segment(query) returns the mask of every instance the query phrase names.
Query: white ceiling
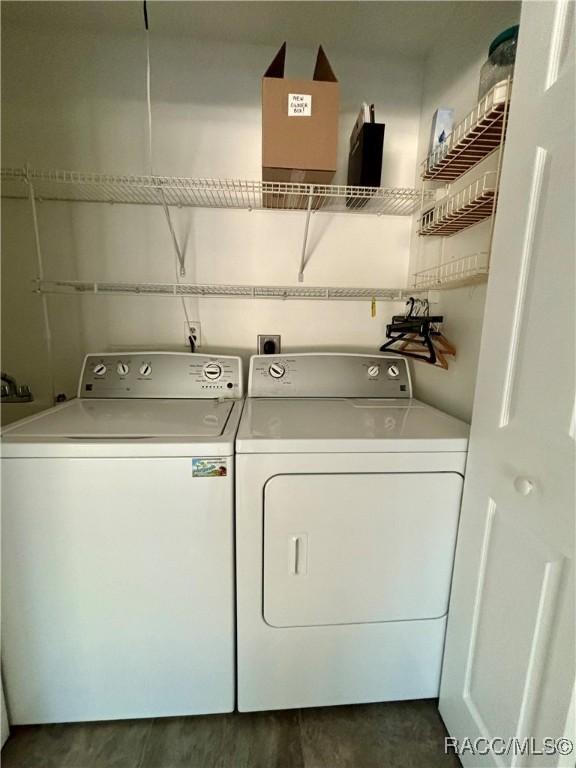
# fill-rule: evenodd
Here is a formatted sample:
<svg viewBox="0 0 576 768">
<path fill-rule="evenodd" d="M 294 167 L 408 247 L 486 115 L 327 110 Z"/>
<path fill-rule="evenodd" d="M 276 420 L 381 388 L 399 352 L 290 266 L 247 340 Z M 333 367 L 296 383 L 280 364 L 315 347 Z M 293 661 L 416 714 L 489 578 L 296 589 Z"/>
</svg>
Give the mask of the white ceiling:
<svg viewBox="0 0 576 768">
<path fill-rule="evenodd" d="M 212 0 L 208 2 L 161 0 L 147 0 L 151 33 L 197 39 L 277 46 L 283 40 L 296 47 L 313 47 L 321 43 L 328 49 L 361 50 L 372 53 L 401 53 L 406 56 L 424 58 L 437 43 L 452 30 L 457 34 L 459 19 L 489 14 L 491 6 L 502 5 L 503 0 L 458 1 L 454 0 L 392 0 L 383 2 L 367 0 L 356 2 L 321 0 L 309 2 L 279 0 L 231 2 Z M 1 6 L 3 35 L 9 34 L 12 26 L 41 30 L 48 33 L 52 30 L 61 29 L 97 32 L 136 33 L 143 29 L 142 1 L 136 0 L 92 0 L 24 2 L 20 0 L 3 0 Z"/>
</svg>

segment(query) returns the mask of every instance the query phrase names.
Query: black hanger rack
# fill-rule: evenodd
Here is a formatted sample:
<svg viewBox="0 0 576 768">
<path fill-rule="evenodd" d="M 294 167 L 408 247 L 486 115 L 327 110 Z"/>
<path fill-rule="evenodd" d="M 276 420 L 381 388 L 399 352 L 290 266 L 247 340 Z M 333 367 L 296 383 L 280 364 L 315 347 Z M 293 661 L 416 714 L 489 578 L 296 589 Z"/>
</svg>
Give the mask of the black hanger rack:
<svg viewBox="0 0 576 768">
<path fill-rule="evenodd" d="M 441 335 L 436 326 L 443 322 L 444 317 L 439 315 L 430 316 L 428 301 L 410 297 L 407 303 L 408 309 L 407 314 L 392 316 L 392 323 L 386 325 L 386 336 L 388 340 L 380 347 L 380 351 L 391 350 L 401 355 L 425 361 L 432 365 L 436 364 L 437 356 L 431 337 Z M 403 345 L 422 345 L 423 354 L 401 348 L 394 348 L 394 345 L 399 343 Z"/>
</svg>

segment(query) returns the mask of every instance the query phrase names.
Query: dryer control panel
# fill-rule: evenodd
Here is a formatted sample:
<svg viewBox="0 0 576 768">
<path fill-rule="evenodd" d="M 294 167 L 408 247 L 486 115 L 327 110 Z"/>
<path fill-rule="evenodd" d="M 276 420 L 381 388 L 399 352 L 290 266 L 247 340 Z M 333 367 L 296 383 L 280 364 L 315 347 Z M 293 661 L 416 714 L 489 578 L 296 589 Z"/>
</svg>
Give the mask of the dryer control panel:
<svg viewBox="0 0 576 768">
<path fill-rule="evenodd" d="M 239 398 L 243 395 L 241 358 L 234 356 L 220 356 L 186 353 L 156 352 L 90 354 L 86 356 L 80 379 L 78 397 L 83 398 Z"/>
<path fill-rule="evenodd" d="M 274 355 L 252 356 L 250 363 L 248 395 L 252 397 L 270 397 L 377 398 L 412 398 L 411 380 L 407 360 L 393 355 L 373 355 L 337 353 L 297 353 L 290 355 Z"/>
</svg>

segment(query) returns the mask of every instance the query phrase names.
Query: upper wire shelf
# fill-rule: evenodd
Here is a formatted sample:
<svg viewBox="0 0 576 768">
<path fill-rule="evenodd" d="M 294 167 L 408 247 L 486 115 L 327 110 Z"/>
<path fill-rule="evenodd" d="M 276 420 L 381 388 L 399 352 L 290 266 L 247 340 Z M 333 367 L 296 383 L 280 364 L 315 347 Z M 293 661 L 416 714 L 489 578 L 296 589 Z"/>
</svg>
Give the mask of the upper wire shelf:
<svg viewBox="0 0 576 768">
<path fill-rule="evenodd" d="M 3 168 L 1 172 L 2 196 L 9 198 L 24 198 L 28 196 L 28 182 L 32 184 L 37 201 L 87 202 L 148 205 L 234 209 L 312 210 L 312 211 L 404 216 L 413 214 L 420 205 L 422 192 L 411 188 L 359 187 L 254 181 L 227 179 L 201 179 L 161 176 L 126 176 L 84 173 L 70 171 Z M 433 199 L 433 192 L 424 193 L 425 202 Z"/>
<path fill-rule="evenodd" d="M 209 284 L 108 282 L 72 281 L 67 280 L 51 281 L 37 280 L 35 290 L 39 293 L 76 295 L 94 294 L 107 295 L 178 296 L 218 298 L 286 299 L 347 300 L 404 301 L 416 293 L 428 293 L 424 289 L 301 286 L 284 286 L 276 285 L 268 286 Z"/>
<path fill-rule="evenodd" d="M 485 157 L 500 146 L 504 137 L 509 104 L 512 87 L 512 79 L 507 79 L 496 84 L 467 116 L 452 131 L 445 142 L 427 157 L 422 164 L 421 177 L 425 180 L 439 180 L 454 181 L 475 166 Z"/>
<path fill-rule="evenodd" d="M 495 205 L 497 189 L 498 172 L 487 172 L 457 193 L 443 199 L 436 206 L 425 212 L 421 216 L 418 234 L 422 236 L 450 236 L 487 218 L 493 214 Z"/>
</svg>

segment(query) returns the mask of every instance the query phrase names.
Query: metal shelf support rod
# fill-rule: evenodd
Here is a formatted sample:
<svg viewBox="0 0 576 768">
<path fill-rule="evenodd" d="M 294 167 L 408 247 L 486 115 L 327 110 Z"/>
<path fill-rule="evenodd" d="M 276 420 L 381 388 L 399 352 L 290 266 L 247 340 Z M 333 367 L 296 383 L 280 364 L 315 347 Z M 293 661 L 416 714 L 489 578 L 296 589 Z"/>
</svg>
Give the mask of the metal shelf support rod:
<svg viewBox="0 0 576 768">
<path fill-rule="evenodd" d="M 303 282 L 304 278 L 304 269 L 307 263 L 306 254 L 308 236 L 310 219 L 311 214 L 313 197 L 311 188 L 309 193 L 306 216 L 303 240 L 301 255 L 300 266 L 298 274 L 298 282 Z"/>
<path fill-rule="evenodd" d="M 34 186 L 29 177 L 28 168 L 26 170 L 26 181 L 28 185 L 28 191 L 32 218 L 37 267 L 37 278 L 38 292 L 41 296 L 42 310 L 48 365 L 49 391 L 51 395 L 51 401 L 55 402 L 56 394 L 55 387 L 53 361 L 53 341 L 49 315 L 47 295 L 40 290 L 40 286 L 44 280 L 44 273 L 43 260 L 39 229 Z"/>
<path fill-rule="evenodd" d="M 178 242 L 171 218 L 165 195 L 163 188 L 159 185 L 158 189 L 161 195 L 161 199 L 165 215 L 172 239 L 176 255 L 179 265 L 180 276 L 185 276 L 186 273 L 185 268 L 185 259 Z"/>
</svg>

